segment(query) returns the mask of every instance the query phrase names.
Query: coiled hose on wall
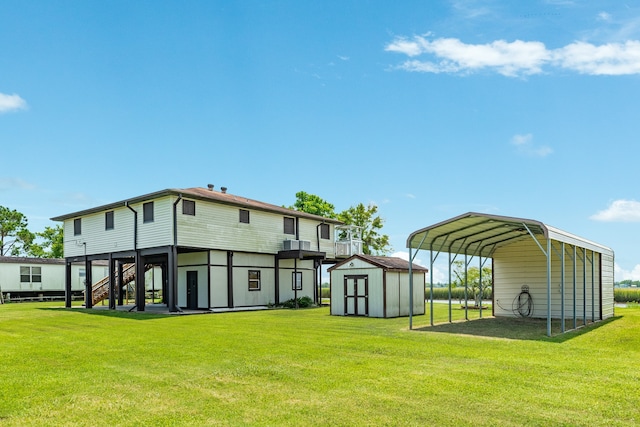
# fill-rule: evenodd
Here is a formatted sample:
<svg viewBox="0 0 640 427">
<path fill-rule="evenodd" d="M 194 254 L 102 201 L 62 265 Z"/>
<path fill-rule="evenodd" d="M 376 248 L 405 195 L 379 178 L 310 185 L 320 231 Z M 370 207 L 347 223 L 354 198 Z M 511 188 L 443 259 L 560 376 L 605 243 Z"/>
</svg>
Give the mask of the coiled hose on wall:
<svg viewBox="0 0 640 427">
<path fill-rule="evenodd" d="M 529 292 L 529 288 L 526 284 L 521 287 L 521 291 L 514 299 L 512 306 L 513 313 L 522 317 L 530 317 L 533 313 L 534 308 L 533 299 Z"/>
</svg>

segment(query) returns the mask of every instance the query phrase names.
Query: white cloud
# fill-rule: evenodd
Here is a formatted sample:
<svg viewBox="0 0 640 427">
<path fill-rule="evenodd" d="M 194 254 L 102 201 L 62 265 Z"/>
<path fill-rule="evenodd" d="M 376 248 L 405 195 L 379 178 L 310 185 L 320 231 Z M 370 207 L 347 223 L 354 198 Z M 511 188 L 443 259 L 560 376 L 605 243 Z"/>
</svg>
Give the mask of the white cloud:
<svg viewBox="0 0 640 427">
<path fill-rule="evenodd" d="M 9 112 L 14 111 L 26 109 L 27 105 L 26 101 L 19 96 L 15 94 L 9 95 L 0 93 L 0 114 Z"/>
<path fill-rule="evenodd" d="M 608 222 L 640 222 L 640 202 L 632 200 L 622 200 L 614 200 L 607 209 L 598 212 L 590 217 L 592 220 Z"/>
<path fill-rule="evenodd" d="M 554 55 L 558 64 L 563 68 L 576 71 L 582 74 L 597 75 L 619 75 L 640 74 L 640 41 L 628 41 L 624 43 L 613 43 L 597 46 L 583 42 L 576 42 L 555 51 Z"/>
<path fill-rule="evenodd" d="M 616 281 L 617 282 L 624 280 L 640 280 L 640 264 L 638 264 L 631 270 L 626 270 L 621 267 L 616 263 L 614 263 L 614 273 Z"/>
<path fill-rule="evenodd" d="M 403 54 L 410 58 L 394 68 L 412 72 L 468 74 L 482 70 L 490 70 L 509 77 L 527 76 L 546 72 L 545 67 L 550 68 L 556 67 L 588 75 L 619 75 L 640 74 L 640 41 L 630 40 L 623 43 L 611 43 L 597 46 L 586 42 L 575 42 L 558 49 L 547 49 L 543 42 L 517 40 L 510 42 L 498 40 L 485 44 L 468 44 L 454 38 L 444 38 L 430 39 L 430 33 L 412 38 L 398 37 L 385 46 L 385 51 Z M 425 60 L 416 58 L 420 56 L 426 56 Z"/>
<path fill-rule="evenodd" d="M 529 133 L 530 134 L 517 134 L 513 136 L 511 140 L 511 144 L 517 147 L 518 152 L 524 155 L 532 157 L 545 157 L 553 153 L 553 151 L 550 147 L 542 145 L 542 146 L 535 145 L 533 141 L 533 135 Z"/>
<path fill-rule="evenodd" d="M 18 190 L 31 190 L 35 188 L 35 185 L 31 184 L 32 183 L 27 182 L 20 178 L 0 178 L 0 191 L 17 189 Z"/>
<path fill-rule="evenodd" d="M 607 22 L 610 22 L 612 19 L 611 15 L 608 13 L 603 11 L 599 13 L 598 12 L 597 19 L 599 20 Z"/>
</svg>

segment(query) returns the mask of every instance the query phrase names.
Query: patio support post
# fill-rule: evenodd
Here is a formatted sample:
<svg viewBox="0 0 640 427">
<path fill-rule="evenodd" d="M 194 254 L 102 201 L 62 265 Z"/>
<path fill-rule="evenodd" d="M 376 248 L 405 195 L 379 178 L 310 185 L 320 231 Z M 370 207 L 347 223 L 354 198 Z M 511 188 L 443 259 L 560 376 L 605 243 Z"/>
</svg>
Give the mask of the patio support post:
<svg viewBox="0 0 640 427">
<path fill-rule="evenodd" d="M 109 280 L 109 310 L 116 310 L 115 282 L 116 282 L 114 265 L 115 261 L 111 252 L 108 260 L 109 264 L 108 268 Z"/>
<path fill-rule="evenodd" d="M 135 268 L 135 278 L 136 300 L 136 310 L 140 312 L 145 311 L 145 269 L 144 264 L 145 260 L 143 256 L 140 255 L 139 251 L 136 251 Z"/>
<path fill-rule="evenodd" d="M 92 262 L 85 255 L 85 308 L 93 308 L 92 293 Z"/>
<path fill-rule="evenodd" d="M 72 304 L 72 297 L 71 274 L 72 276 L 71 262 L 67 258 L 65 265 L 65 308 L 71 308 Z"/>
</svg>

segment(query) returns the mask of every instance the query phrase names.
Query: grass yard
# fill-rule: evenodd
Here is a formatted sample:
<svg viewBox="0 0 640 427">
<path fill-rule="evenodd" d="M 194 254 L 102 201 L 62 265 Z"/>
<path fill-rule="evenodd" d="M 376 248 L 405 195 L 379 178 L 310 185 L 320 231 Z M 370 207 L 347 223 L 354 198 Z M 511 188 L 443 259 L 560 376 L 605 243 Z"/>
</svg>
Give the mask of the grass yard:
<svg viewBox="0 0 640 427">
<path fill-rule="evenodd" d="M 172 426 L 187 425 L 290 425 L 543 426 L 557 425 L 586 426 L 626 426 L 640 423 L 640 370 L 635 366 L 640 360 L 640 307 L 616 309 L 616 318 L 548 339 L 545 322 L 487 319 L 426 327 L 429 315 L 414 317 L 414 331 L 407 331 L 408 319 L 376 319 L 329 316 L 329 309 L 279 310 L 184 316 L 173 316 L 59 308 L 60 303 L 28 303 L 0 305 L 0 425 Z M 434 316 L 438 322 L 448 319 L 448 306 L 435 303 Z M 455 319 L 464 315 L 459 309 L 454 311 Z"/>
</svg>

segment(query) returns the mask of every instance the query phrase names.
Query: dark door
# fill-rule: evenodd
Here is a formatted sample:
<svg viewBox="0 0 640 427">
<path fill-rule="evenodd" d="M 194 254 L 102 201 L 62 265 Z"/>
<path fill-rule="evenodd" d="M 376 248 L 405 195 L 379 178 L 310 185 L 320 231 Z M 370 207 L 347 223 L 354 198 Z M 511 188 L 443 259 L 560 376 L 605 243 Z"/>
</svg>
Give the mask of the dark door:
<svg viewBox="0 0 640 427">
<path fill-rule="evenodd" d="M 368 275 L 351 275 L 349 276 L 344 276 L 344 288 L 345 302 L 344 300 L 345 315 L 368 316 Z"/>
<path fill-rule="evenodd" d="M 198 309 L 198 278 L 197 271 L 187 271 L 187 309 Z"/>
</svg>

